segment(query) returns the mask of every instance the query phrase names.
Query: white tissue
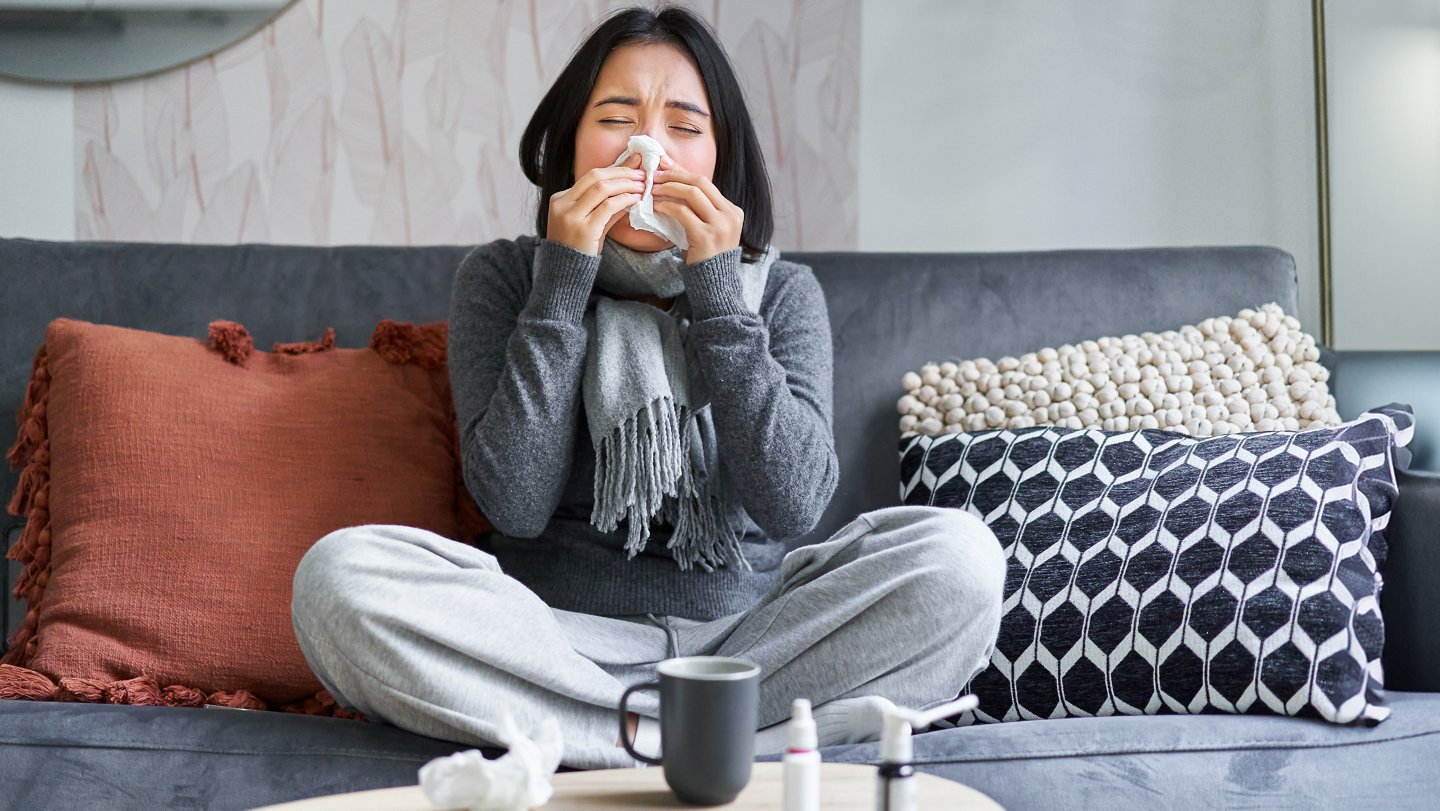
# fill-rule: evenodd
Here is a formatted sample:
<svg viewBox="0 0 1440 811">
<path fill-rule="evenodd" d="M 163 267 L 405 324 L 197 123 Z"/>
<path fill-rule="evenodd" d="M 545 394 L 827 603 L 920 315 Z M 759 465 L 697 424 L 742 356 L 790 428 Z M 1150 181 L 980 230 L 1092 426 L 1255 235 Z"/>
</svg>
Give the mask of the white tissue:
<svg viewBox="0 0 1440 811">
<path fill-rule="evenodd" d="M 463 808 L 472 811 L 523 811 L 545 804 L 554 793 L 549 778 L 558 769 L 564 748 L 563 738 L 557 718 L 547 718 L 541 723 L 533 740 L 520 732 L 514 718 L 505 711 L 499 720 L 497 738 L 510 750 L 498 759 L 488 760 L 477 750 L 469 750 L 432 760 L 419 769 L 419 780 L 423 793 L 433 805 L 443 808 Z"/>
<path fill-rule="evenodd" d="M 663 147 L 652 136 L 636 135 L 629 138 L 626 149 L 611 166 L 619 166 L 636 153 L 640 154 L 645 175 L 645 182 L 642 200 L 628 209 L 630 215 L 629 223 L 632 228 L 652 232 L 664 237 L 681 249 L 688 249 L 688 241 L 681 223 L 671 217 L 655 213 L 652 194 L 653 176 L 664 153 Z"/>
</svg>

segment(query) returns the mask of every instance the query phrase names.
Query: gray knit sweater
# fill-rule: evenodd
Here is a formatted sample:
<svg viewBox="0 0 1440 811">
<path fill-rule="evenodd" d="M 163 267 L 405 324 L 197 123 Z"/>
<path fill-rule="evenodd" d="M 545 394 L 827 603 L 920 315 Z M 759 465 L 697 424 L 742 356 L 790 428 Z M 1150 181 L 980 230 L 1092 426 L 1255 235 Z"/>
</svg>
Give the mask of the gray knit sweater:
<svg viewBox="0 0 1440 811">
<path fill-rule="evenodd" d="M 501 239 L 475 248 L 457 269 L 450 318 L 449 367 L 460 430 L 465 483 L 494 528 L 488 543 L 506 573 L 520 580 L 553 608 L 604 615 L 665 614 L 708 620 L 745 610 L 772 585 L 785 550 L 784 540 L 812 530 L 839 483 L 832 429 L 832 344 L 823 294 L 810 268 L 782 260 L 772 265 L 758 317 L 745 308 L 737 275 L 741 251 L 738 247 L 681 270 L 687 293 L 669 311 L 674 318 L 689 317 L 688 361 L 705 376 L 722 467 L 736 501 L 728 506 L 731 519 L 746 530 L 741 546 L 753 569 L 681 570 L 666 548 L 670 527 L 655 526 L 645 552 L 628 561 L 624 550 L 625 526 L 607 534 L 590 525 L 595 459 L 579 393 L 588 343 L 583 321 L 601 259 L 552 241 L 524 235 L 516 240 Z"/>
</svg>

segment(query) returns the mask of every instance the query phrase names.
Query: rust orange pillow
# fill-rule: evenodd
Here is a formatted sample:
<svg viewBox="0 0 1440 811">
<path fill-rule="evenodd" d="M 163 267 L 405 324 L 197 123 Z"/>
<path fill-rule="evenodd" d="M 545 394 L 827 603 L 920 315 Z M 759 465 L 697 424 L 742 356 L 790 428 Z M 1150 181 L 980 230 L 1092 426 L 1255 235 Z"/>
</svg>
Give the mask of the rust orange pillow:
<svg viewBox="0 0 1440 811">
<path fill-rule="evenodd" d="M 404 523 L 468 542 L 486 528 L 460 477 L 454 413 L 445 366 L 445 325 L 380 324 L 368 349 L 335 349 L 332 331 L 315 343 L 276 345 L 271 353 L 257 351 L 243 326 L 216 321 L 207 341 L 60 319 L 51 323 L 35 364 L 10 462 L 23 471 L 10 511 L 28 516 L 27 528 L 8 556 L 25 564 L 15 590 L 30 608 L 0 667 L 0 697 L 188 705 L 212 703 L 334 714 L 337 710 L 309 669 L 294 637 L 290 616 L 292 574 L 309 545 L 336 528 L 368 523 Z"/>
</svg>

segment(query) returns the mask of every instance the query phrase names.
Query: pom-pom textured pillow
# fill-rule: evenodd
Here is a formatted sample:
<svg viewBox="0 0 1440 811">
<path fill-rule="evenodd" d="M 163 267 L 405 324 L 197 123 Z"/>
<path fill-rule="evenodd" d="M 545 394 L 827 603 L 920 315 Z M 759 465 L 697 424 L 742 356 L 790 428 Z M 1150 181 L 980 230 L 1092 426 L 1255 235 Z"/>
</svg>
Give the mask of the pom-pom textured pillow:
<svg viewBox="0 0 1440 811">
<path fill-rule="evenodd" d="M 316 712 L 332 709 L 297 645 L 289 616 L 294 569 L 310 544 L 334 529 L 369 522 L 419 526 L 458 540 L 484 528 L 461 483 L 444 353 L 444 323 L 419 327 L 382 321 L 370 349 L 335 349 L 332 333 L 316 343 L 277 345 L 273 353 L 258 352 L 242 326 L 217 321 L 207 342 L 63 319 L 51 323 L 36 362 L 10 461 L 23 471 L 10 511 L 29 515 L 26 531 L 8 555 L 26 565 L 15 594 L 29 600 L 29 612 L 0 668 L 0 688 L 33 698 L 189 705 L 215 703 Z"/>
<path fill-rule="evenodd" d="M 1164 429 L 1201 437 L 1253 430 L 1293 430 L 1339 424 L 1340 419 L 1326 385 L 1329 372 L 1317 362 L 1319 354 L 1313 338 L 1301 331 L 1298 321 L 1271 304 L 1172 331 L 1102 338 L 1010 357 L 929 364 L 901 378 L 906 392 L 898 401 L 901 433 L 941 434 L 1001 427 L 1021 428 L 1050 423 L 1072 428 L 1097 427 L 1112 431 Z"/>
<path fill-rule="evenodd" d="M 1381 661 L 1383 626 L 1378 600 L 1386 547 L 1382 535 L 1397 493 L 1396 470 L 1407 461 L 1413 419 L 1407 406 L 1389 406 L 1334 428 L 1197 438 L 1160 430 L 1118 433 L 1056 427 L 995 430 L 901 439 L 903 502 L 966 509 L 980 516 L 998 536 L 1009 558 L 1001 628 L 991 662 L 968 686 L 981 703 L 968 722 L 1127 714 L 1253 712 L 1316 717 L 1339 723 L 1384 720 Z"/>
</svg>

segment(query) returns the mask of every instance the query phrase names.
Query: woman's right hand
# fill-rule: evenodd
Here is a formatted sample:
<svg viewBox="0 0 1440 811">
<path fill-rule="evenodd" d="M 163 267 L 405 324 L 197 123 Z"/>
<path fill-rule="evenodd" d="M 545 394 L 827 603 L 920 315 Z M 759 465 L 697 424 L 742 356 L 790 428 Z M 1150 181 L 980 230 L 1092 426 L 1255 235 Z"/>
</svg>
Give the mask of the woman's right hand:
<svg viewBox="0 0 1440 811">
<path fill-rule="evenodd" d="M 613 224 L 626 214 L 626 209 L 639 202 L 643 195 L 644 173 L 640 166 L 641 156 L 635 153 L 621 166 L 594 168 L 582 176 L 572 187 L 555 193 L 550 199 L 546 238 L 591 255 L 600 255 L 605 235 Z"/>
</svg>

